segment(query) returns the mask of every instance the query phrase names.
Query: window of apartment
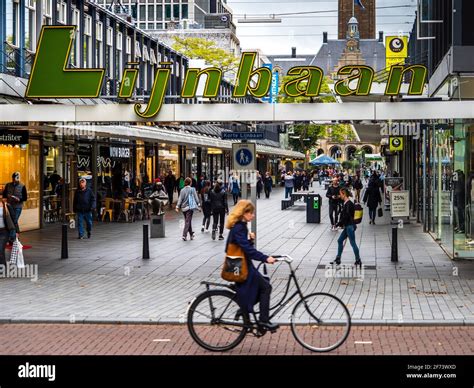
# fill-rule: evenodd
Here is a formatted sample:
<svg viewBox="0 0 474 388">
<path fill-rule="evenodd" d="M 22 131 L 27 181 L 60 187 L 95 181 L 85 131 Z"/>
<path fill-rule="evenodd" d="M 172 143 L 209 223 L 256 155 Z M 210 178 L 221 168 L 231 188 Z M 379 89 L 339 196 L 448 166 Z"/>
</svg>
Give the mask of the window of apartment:
<svg viewBox="0 0 474 388">
<path fill-rule="evenodd" d="M 91 17 L 86 15 L 84 19 L 84 44 L 83 51 L 84 67 L 90 67 L 91 65 L 92 55 L 91 51 L 92 29 L 92 19 Z"/>
<path fill-rule="evenodd" d="M 162 21 L 163 19 L 163 5 L 157 5 L 156 8 L 156 20 L 158 21 Z"/>
<path fill-rule="evenodd" d="M 71 53 L 71 64 L 72 64 L 76 67 L 80 67 L 80 62 L 79 64 L 80 57 L 80 53 L 81 49 L 80 44 L 80 24 L 79 22 L 80 18 L 80 14 L 79 10 L 75 9 L 73 9 L 72 18 L 72 23 L 76 28 L 73 45 Z"/>
<path fill-rule="evenodd" d="M 188 17 L 188 4 L 182 4 L 181 7 L 182 19 L 187 19 Z"/>
<path fill-rule="evenodd" d="M 34 51 L 35 47 L 35 39 L 36 23 L 34 3 L 32 0 L 28 0 L 25 11 L 25 47 L 27 50 Z"/>
<path fill-rule="evenodd" d="M 106 61 L 107 73 L 108 77 L 112 78 L 113 76 L 113 30 L 110 26 L 107 29 L 106 35 L 107 33 L 107 38 L 106 42 L 107 46 L 106 54 L 107 56 Z"/>
<path fill-rule="evenodd" d="M 66 4 L 67 3 L 61 2 L 59 3 L 58 4 L 58 9 L 59 13 L 58 17 L 59 19 L 59 23 L 64 24 L 66 24 L 67 16 L 67 8 Z"/>
<path fill-rule="evenodd" d="M 103 26 L 102 22 L 97 22 L 96 25 L 96 67 L 103 67 L 104 64 L 103 59 Z"/>
<path fill-rule="evenodd" d="M 146 6 L 144 5 L 140 5 L 139 8 L 139 20 L 141 21 L 145 21 L 146 19 Z"/>
<path fill-rule="evenodd" d="M 150 5 L 149 3 L 148 8 L 148 19 L 146 20 L 150 21 L 154 21 L 155 12 L 154 9 L 154 5 Z"/>
<path fill-rule="evenodd" d="M 145 30 L 146 28 L 146 23 L 140 23 L 139 26 L 140 29 Z"/>
<path fill-rule="evenodd" d="M 179 12 L 180 8 L 179 4 L 174 4 L 173 7 L 173 16 L 175 19 L 179 19 L 180 17 Z"/>
<path fill-rule="evenodd" d="M 127 37 L 126 40 L 126 46 L 127 62 L 131 62 L 131 52 L 132 42 L 131 37 Z"/>
<path fill-rule="evenodd" d="M 152 49 L 150 49 L 150 62 L 152 65 L 156 65 L 157 63 L 157 62 L 154 50 Z"/>
<path fill-rule="evenodd" d="M 171 20 L 171 5 L 167 4 L 166 6 L 165 4 L 165 20 L 167 21 Z"/>
<path fill-rule="evenodd" d="M 149 61 L 150 59 L 148 52 L 147 46 L 144 45 L 143 48 L 143 60 L 145 61 Z"/>
<path fill-rule="evenodd" d="M 141 42 L 137 41 L 135 43 L 135 56 L 139 58 L 143 57 L 142 56 L 140 47 L 140 43 Z"/>
</svg>

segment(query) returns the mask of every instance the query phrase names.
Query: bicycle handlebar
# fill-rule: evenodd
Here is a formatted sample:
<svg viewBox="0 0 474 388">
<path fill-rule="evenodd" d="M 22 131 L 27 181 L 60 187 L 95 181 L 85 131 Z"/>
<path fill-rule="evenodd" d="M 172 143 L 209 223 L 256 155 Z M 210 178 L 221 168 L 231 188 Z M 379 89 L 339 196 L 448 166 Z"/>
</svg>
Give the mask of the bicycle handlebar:
<svg viewBox="0 0 474 388">
<path fill-rule="evenodd" d="M 286 263 L 290 263 L 294 260 L 288 255 L 272 255 L 273 258 L 276 259 L 277 263 L 279 261 L 288 262 Z"/>
</svg>

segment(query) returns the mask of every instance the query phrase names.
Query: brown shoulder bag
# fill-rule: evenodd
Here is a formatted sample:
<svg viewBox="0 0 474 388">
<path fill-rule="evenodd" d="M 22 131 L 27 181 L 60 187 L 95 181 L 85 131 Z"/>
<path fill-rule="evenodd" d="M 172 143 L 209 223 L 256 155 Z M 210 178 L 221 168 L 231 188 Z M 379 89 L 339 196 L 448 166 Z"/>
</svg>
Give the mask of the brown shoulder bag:
<svg viewBox="0 0 474 388">
<path fill-rule="evenodd" d="M 221 274 L 221 277 L 225 280 L 231 282 L 240 283 L 245 282 L 248 276 L 248 267 L 246 258 L 243 249 L 238 245 L 234 243 L 229 242 L 231 238 L 232 230 L 229 236 L 227 245 L 225 258 Z"/>
</svg>

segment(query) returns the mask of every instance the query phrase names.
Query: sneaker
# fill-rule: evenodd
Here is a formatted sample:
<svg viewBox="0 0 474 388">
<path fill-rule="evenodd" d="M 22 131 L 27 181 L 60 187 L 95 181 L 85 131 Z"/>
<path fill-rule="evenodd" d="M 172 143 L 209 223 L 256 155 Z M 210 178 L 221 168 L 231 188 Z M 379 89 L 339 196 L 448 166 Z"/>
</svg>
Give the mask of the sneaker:
<svg viewBox="0 0 474 388">
<path fill-rule="evenodd" d="M 190 237 L 190 240 L 193 240 L 195 237 L 195 233 L 193 232 Z"/>
<path fill-rule="evenodd" d="M 341 263 L 341 259 L 339 258 L 337 258 L 333 261 L 329 263 L 332 265 L 340 265 Z"/>
<path fill-rule="evenodd" d="M 203 226 L 201 229 L 202 234 L 203 233 L 205 229 L 204 228 Z"/>
<path fill-rule="evenodd" d="M 83 236 L 78 236 L 78 239 L 85 239 L 85 237 Z"/>
<path fill-rule="evenodd" d="M 357 258 L 354 264 L 356 266 L 357 266 L 361 267 L 362 265 L 361 259 L 359 258 L 358 260 Z"/>
<path fill-rule="evenodd" d="M 220 240 L 224 240 L 224 236 L 223 235 L 219 235 L 218 239 Z"/>
<path fill-rule="evenodd" d="M 214 241 L 216 238 L 216 232 L 214 229 L 212 232 L 212 236 L 211 236 Z"/>
<path fill-rule="evenodd" d="M 271 322 L 270 321 L 266 322 L 260 322 L 262 321 L 258 322 L 259 326 L 260 326 L 270 331 L 276 331 L 279 327 L 279 325 Z"/>
<path fill-rule="evenodd" d="M 184 236 L 182 236 L 182 240 L 185 241 L 187 241 L 187 238 Z"/>
</svg>

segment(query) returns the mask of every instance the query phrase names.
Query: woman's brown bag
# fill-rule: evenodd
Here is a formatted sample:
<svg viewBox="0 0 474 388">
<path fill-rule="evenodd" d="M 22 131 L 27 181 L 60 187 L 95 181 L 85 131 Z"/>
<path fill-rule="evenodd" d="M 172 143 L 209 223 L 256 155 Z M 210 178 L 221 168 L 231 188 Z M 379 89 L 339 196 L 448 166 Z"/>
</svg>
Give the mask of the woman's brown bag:
<svg viewBox="0 0 474 388">
<path fill-rule="evenodd" d="M 240 283 L 244 282 L 247 278 L 248 274 L 248 267 L 247 262 L 244 251 L 239 245 L 232 243 L 228 243 L 224 263 L 221 274 L 221 277 L 225 280 L 231 282 Z"/>
</svg>

